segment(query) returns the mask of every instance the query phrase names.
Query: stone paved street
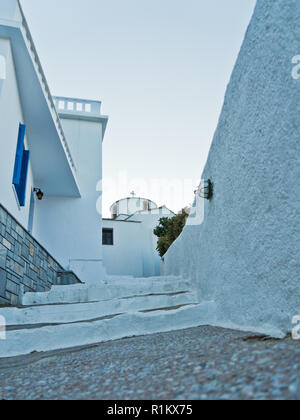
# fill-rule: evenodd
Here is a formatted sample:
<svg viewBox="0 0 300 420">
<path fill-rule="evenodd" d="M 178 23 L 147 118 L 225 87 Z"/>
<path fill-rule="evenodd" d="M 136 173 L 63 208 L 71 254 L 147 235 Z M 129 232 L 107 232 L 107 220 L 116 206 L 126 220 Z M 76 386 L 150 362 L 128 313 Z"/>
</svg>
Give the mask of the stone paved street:
<svg viewBox="0 0 300 420">
<path fill-rule="evenodd" d="M 188 330 L 127 339 L 102 344 L 77 351 L 48 355 L 42 359 L 36 354 L 24 359 L 0 360 L 0 399 L 127 399 L 131 400 L 148 399 L 300 399 L 300 341 L 286 340 L 266 340 L 243 333 L 209 327 L 202 327 Z"/>
</svg>

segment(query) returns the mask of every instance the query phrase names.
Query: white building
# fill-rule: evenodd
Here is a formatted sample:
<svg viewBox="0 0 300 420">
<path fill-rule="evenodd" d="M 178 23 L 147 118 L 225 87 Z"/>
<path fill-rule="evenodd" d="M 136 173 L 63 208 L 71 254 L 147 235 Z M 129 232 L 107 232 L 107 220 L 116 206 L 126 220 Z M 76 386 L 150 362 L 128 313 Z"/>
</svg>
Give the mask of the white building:
<svg viewBox="0 0 300 420">
<path fill-rule="evenodd" d="M 0 5 L 0 171 L 1 178 L 0 189 L 1 218 L 0 243 L 1 268 L 0 277 L 0 295 L 5 299 L 16 300 L 6 289 L 6 282 L 32 284 L 27 289 L 34 291 L 38 288 L 40 265 L 48 265 L 47 261 L 35 261 L 36 255 L 42 255 L 45 250 L 65 269 L 74 271 L 81 280 L 90 282 L 99 281 L 103 272 L 101 233 L 97 228 L 102 218 L 96 208 L 101 209 L 101 191 L 96 191 L 97 184 L 102 177 L 102 143 L 107 123 L 108 117 L 101 115 L 101 102 L 66 98 L 53 98 L 50 91 L 25 18 L 18 0 L 1 0 Z M 32 254 L 24 261 L 18 247 L 27 247 Z M 28 280 L 29 268 L 37 274 Z M 43 194 L 42 200 L 37 199 L 38 192 Z"/>
<path fill-rule="evenodd" d="M 153 231 L 159 223 L 160 218 L 165 217 L 172 218 L 175 214 L 165 206 L 159 207 L 151 200 L 133 196 L 118 201 L 111 206 L 112 219 L 103 219 L 103 251 L 104 265 L 106 270 L 109 275 L 130 275 L 136 277 L 145 277 L 158 276 L 160 273 L 160 258 L 157 249 L 157 242 L 158 238 L 154 235 Z"/>
</svg>

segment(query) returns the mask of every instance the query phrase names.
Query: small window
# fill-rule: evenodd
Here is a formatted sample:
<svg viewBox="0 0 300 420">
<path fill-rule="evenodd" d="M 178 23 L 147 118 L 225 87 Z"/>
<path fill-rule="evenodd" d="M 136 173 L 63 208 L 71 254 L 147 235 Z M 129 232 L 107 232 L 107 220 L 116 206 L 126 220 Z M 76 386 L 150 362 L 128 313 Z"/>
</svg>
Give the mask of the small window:
<svg viewBox="0 0 300 420">
<path fill-rule="evenodd" d="M 24 124 L 19 124 L 19 129 L 16 154 L 15 161 L 13 177 L 13 182 L 19 203 L 20 207 L 24 207 L 25 205 L 26 190 L 29 162 L 30 152 L 24 149 L 24 144 L 25 134 L 26 128 Z"/>
<path fill-rule="evenodd" d="M 110 245 L 110 246 L 114 245 L 113 230 L 114 229 L 103 229 L 102 236 L 102 241 L 103 245 Z"/>
</svg>

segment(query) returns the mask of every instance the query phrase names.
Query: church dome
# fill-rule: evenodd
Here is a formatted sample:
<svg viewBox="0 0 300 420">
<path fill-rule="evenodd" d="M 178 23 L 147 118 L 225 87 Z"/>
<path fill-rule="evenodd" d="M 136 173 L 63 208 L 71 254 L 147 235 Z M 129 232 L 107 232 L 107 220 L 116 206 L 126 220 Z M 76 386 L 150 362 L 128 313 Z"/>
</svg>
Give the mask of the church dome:
<svg viewBox="0 0 300 420">
<path fill-rule="evenodd" d="M 112 218 L 115 218 L 122 215 L 130 216 L 138 212 L 145 211 L 158 208 L 157 204 L 151 200 L 140 197 L 131 196 L 117 201 L 117 202 L 113 203 L 110 209 Z"/>
</svg>

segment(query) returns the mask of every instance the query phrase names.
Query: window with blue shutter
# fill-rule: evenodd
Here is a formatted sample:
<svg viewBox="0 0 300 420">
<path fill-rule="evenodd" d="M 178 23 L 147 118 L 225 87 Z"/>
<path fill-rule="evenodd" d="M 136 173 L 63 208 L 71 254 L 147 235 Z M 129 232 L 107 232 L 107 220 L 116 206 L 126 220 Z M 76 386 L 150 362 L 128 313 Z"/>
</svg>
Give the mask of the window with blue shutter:
<svg viewBox="0 0 300 420">
<path fill-rule="evenodd" d="M 30 151 L 25 150 L 24 143 L 25 136 L 26 126 L 20 123 L 19 129 L 15 162 L 13 177 L 13 182 L 20 206 L 25 207 L 26 188 L 29 163 Z"/>
</svg>

